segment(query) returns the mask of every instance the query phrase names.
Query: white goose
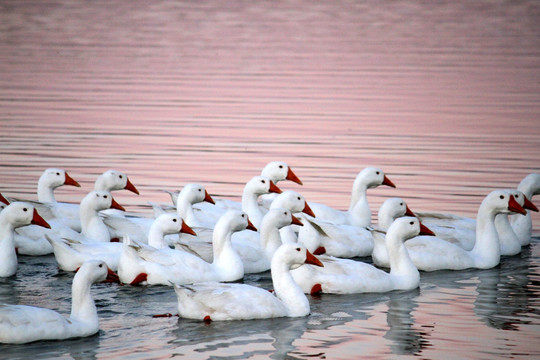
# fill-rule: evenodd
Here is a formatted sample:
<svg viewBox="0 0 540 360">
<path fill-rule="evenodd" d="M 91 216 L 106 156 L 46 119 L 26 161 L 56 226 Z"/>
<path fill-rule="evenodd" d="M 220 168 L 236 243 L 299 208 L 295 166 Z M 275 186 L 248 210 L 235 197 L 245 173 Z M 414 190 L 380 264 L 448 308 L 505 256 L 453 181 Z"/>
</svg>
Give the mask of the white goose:
<svg viewBox="0 0 540 360">
<path fill-rule="evenodd" d="M 352 260 L 323 257 L 324 268 L 302 267 L 291 271 L 292 276 L 305 293 L 315 293 L 319 292 L 340 294 L 374 292 L 386 292 L 394 290 L 410 290 L 418 287 L 420 279 L 419 271 L 412 262 L 404 245 L 404 241 L 420 234 L 429 235 L 434 235 L 431 231 L 421 224 L 417 218 L 409 217 L 403 217 L 395 220 L 387 231 L 386 244 L 389 252 L 391 264 L 390 274 L 369 264 Z"/>
<path fill-rule="evenodd" d="M 123 244 L 115 242 L 82 242 L 71 239 L 59 238 L 55 236 L 45 236 L 53 247 L 55 257 L 60 268 L 65 271 L 75 271 L 86 261 L 96 259 L 105 261 L 111 270 L 117 271 L 120 258 L 123 248 Z M 181 218 L 176 214 L 163 214 L 154 221 L 149 232 L 148 240 L 150 245 L 159 248 L 165 248 L 169 245 L 164 241 L 164 236 L 168 234 L 177 234 L 181 232 L 195 234 L 191 228 L 185 224 Z"/>
<path fill-rule="evenodd" d="M 291 190 L 287 190 L 277 196 L 271 204 L 270 209 L 279 208 L 284 208 L 289 210 L 293 213 L 303 213 L 308 215 L 312 217 L 316 217 L 314 213 L 310 206 L 305 199 L 304 196 L 297 192 Z M 280 231 L 282 243 L 297 243 L 296 227 L 292 225 L 289 226 L 283 227 Z"/>
<path fill-rule="evenodd" d="M 96 307 L 90 291 L 91 285 L 105 280 L 108 273 L 106 264 L 101 261 L 91 261 L 83 264 L 73 279 L 72 288 L 72 308 L 70 317 L 66 318 L 55 311 L 47 309 L 23 305 L 10 305 L 4 304 L 0 305 L 0 343 L 22 344 L 40 340 L 60 340 L 70 338 L 91 336 L 99 331 L 99 322 Z"/>
<path fill-rule="evenodd" d="M 256 231 L 245 213 L 234 210 L 230 210 L 219 220 L 214 229 L 213 246 L 214 259 L 212 263 L 207 262 L 195 255 L 182 251 L 167 248 L 157 249 L 137 244 L 125 244 L 120 258 L 118 272 L 121 282 L 134 285 L 140 283 L 169 285 L 173 282 L 185 284 L 204 281 L 235 281 L 241 279 L 244 274 L 243 263 L 237 252 L 232 248 L 231 237 L 234 232 L 248 229 Z"/>
<path fill-rule="evenodd" d="M 383 171 L 377 168 L 369 167 L 362 170 L 357 176 L 353 184 L 350 205 L 347 211 L 337 210 L 326 205 L 310 202 L 310 206 L 318 219 L 333 223 L 352 225 L 360 227 L 366 227 L 370 225 L 371 221 L 371 212 L 367 198 L 367 190 L 381 185 L 385 185 L 396 188 L 395 186 L 386 176 Z"/>
<path fill-rule="evenodd" d="M 301 245 L 297 244 L 284 244 L 276 251 L 272 260 L 271 271 L 275 295 L 261 288 L 244 284 L 225 284 L 213 282 L 184 286 L 175 285 L 175 290 L 178 300 L 178 311 L 180 317 L 210 321 L 261 319 L 279 317 L 301 317 L 310 314 L 310 306 L 307 298 L 291 276 L 290 268 L 304 264 L 312 264 L 318 266 L 323 266 L 320 261 Z"/>
<path fill-rule="evenodd" d="M 32 224 L 38 225 L 43 227 L 50 228 L 50 225 L 42 218 L 34 207 L 30 203 L 22 202 L 13 202 L 0 212 L 0 277 L 8 277 L 14 275 L 17 269 L 17 256 L 14 241 L 14 232 L 16 228 Z"/>
<path fill-rule="evenodd" d="M 529 211 L 526 216 L 521 216 L 520 214 L 510 215 L 510 222 L 516 234 L 520 240 L 522 247 L 530 244 L 532 232 L 532 219 Z M 520 190 L 530 201 L 534 195 L 540 194 L 540 174 L 536 173 L 533 173 L 526 176 L 520 183 L 516 189 Z"/>
<path fill-rule="evenodd" d="M 407 241 L 406 245 L 411 259 L 418 269 L 424 271 L 447 270 L 460 270 L 470 268 L 488 269 L 496 266 L 500 263 L 501 250 L 498 233 L 495 224 L 495 218 L 498 214 L 514 212 L 525 215 L 525 210 L 521 207 L 512 194 L 504 190 L 495 190 L 486 196 L 479 207 L 476 222 L 476 241 L 473 249 L 469 251 L 437 237 L 431 237 L 427 238 L 420 236 Z M 386 259 L 371 255 L 374 263 L 380 266 L 387 266 Z"/>
</svg>

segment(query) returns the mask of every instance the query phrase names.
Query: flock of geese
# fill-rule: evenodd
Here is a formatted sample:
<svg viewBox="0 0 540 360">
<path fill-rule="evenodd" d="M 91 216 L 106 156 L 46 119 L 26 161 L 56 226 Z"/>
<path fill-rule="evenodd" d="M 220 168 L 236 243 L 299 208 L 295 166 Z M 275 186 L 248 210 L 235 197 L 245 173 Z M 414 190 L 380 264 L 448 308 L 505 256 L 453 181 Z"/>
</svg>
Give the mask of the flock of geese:
<svg viewBox="0 0 540 360">
<path fill-rule="evenodd" d="M 471 268 L 488 269 L 498 265 L 502 255 L 517 255 L 530 242 L 532 229 L 530 211 L 539 211 L 529 199 L 540 192 L 540 174 L 527 175 L 515 189 L 494 190 L 485 197 L 479 206 L 476 219 L 441 213 L 413 213 L 402 198 L 388 198 L 379 209 L 376 224 L 372 224 L 366 190 L 383 185 L 396 187 L 380 168 L 363 168 L 354 181 L 349 209 L 341 211 L 322 204 L 307 202 L 301 194 L 292 190 L 282 191 L 277 182 L 288 180 L 302 185 L 301 181 L 286 163 L 275 160 L 245 184 L 241 203 L 212 197 L 201 184 L 187 184 L 178 192 L 170 192 L 172 205 L 153 204 L 154 218 L 126 216 L 123 207 L 114 200 L 111 192 L 125 189 L 138 194 L 138 190 L 121 171 L 108 170 L 97 178 L 94 189 L 77 204 L 57 202 L 53 191 L 61 185 L 81 186 L 62 169 L 46 169 L 38 181 L 38 202 L 0 197 L 0 277 L 10 277 L 17 273 L 17 254 L 37 256 L 53 253 L 61 270 L 75 272 L 72 285 L 72 310 L 69 319 L 52 310 L 22 305 L 0 304 L 0 343 L 18 343 L 89 336 L 99 331 L 98 315 L 90 290 L 92 283 L 111 281 L 134 285 L 164 285 L 173 287 L 178 297 L 178 316 L 209 321 L 307 316 L 311 311 L 306 294 L 325 293 L 342 294 L 414 289 L 420 285 L 420 271 L 457 270 Z M 249 273 L 259 273 L 271 270 L 273 286 L 271 290 L 236 282 Z M 352 258 L 371 256 L 373 265 Z"/>
</svg>

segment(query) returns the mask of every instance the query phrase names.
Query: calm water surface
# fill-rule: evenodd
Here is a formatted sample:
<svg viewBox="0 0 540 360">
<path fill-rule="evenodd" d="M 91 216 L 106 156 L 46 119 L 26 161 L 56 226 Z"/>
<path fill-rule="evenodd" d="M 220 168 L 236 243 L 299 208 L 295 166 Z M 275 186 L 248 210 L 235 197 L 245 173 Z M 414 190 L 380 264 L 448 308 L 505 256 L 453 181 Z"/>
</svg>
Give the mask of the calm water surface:
<svg viewBox="0 0 540 360">
<path fill-rule="evenodd" d="M 131 212 L 151 217 L 148 201 L 169 202 L 162 189 L 175 190 L 192 181 L 204 184 L 213 196 L 239 200 L 244 183 L 271 160 L 286 160 L 305 185 L 279 184 L 302 193 L 307 199 L 346 209 L 354 176 L 365 166 L 381 166 L 398 189 L 378 188 L 369 193 L 373 211 L 388 197 L 403 196 L 413 210 L 450 211 L 473 217 L 482 198 L 494 188 L 515 187 L 526 174 L 540 171 L 540 4 L 536 1 L 421 2 L 335 1 L 324 3 L 301 1 L 265 2 L 237 1 L 168 2 L 120 1 L 4 1 L 0 1 L 0 191 L 8 196 L 36 199 L 36 182 L 45 167 L 64 167 L 83 187 L 56 190 L 58 200 L 77 202 L 90 190 L 97 175 L 110 168 L 125 171 L 142 194 L 115 193 L 115 198 Z M 415 291 L 311 298 L 312 314 L 304 318 L 205 324 L 194 321 L 150 318 L 153 314 L 177 311 L 174 291 L 166 287 L 135 287 L 100 284 L 93 288 L 102 326 L 99 335 L 83 339 L 0 347 L 4 358 L 135 359 L 185 357 L 192 359 L 221 358 L 338 358 L 418 356 L 425 358 L 457 358 L 540 357 L 540 303 L 539 298 L 540 216 L 533 214 L 535 240 L 519 256 L 503 258 L 501 265 L 491 270 L 423 273 L 420 288 Z M 0 302 L 37 305 L 69 313 L 72 274 L 59 271 L 53 257 L 20 257 L 17 276 L 0 281 Z M 244 278 L 247 283 L 271 288 L 269 273 Z"/>
</svg>

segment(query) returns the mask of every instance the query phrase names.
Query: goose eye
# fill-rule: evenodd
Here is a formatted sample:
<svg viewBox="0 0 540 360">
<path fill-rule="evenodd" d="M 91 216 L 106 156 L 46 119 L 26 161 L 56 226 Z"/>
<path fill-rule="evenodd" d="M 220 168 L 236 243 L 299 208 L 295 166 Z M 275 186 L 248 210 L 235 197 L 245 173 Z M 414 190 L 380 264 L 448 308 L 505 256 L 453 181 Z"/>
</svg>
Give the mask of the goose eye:
<svg viewBox="0 0 540 360">
<path fill-rule="evenodd" d="M 284 215 L 287 215 L 287 212 L 285 210 Z"/>
<path fill-rule="evenodd" d="M 283 165 L 279 165 L 279 168 L 282 169 L 283 167 Z"/>
<path fill-rule="evenodd" d="M 27 208 L 23 208 L 23 211 L 26 212 L 29 210 Z"/>
<path fill-rule="evenodd" d="M 106 199 L 109 197 L 106 195 L 103 196 L 105 200 Z"/>
<path fill-rule="evenodd" d="M 58 176 L 61 174 L 58 172 L 55 174 Z"/>
<path fill-rule="evenodd" d="M 380 175 L 380 172 L 378 171 L 375 173 L 378 175 Z"/>
<path fill-rule="evenodd" d="M 103 266 L 103 264 L 99 264 L 99 268 L 102 268 Z"/>
<path fill-rule="evenodd" d="M 413 225 L 414 223 L 414 221 L 412 221 L 411 220 L 410 225 Z"/>
<path fill-rule="evenodd" d="M 296 248 L 296 251 L 300 252 L 301 250 L 301 248 Z"/>
<path fill-rule="evenodd" d="M 198 189 L 199 192 L 202 192 L 202 189 Z"/>
<path fill-rule="evenodd" d="M 177 219 L 174 219 L 171 221 L 176 222 L 177 222 Z"/>
<path fill-rule="evenodd" d="M 514 196 L 516 199 L 519 198 L 519 194 L 515 194 Z"/>
<path fill-rule="evenodd" d="M 505 198 L 504 195 L 500 195 L 500 199 L 504 199 Z"/>
<path fill-rule="evenodd" d="M 119 175 L 119 178 L 122 179 L 124 177 L 121 175 Z"/>
<path fill-rule="evenodd" d="M 264 185 L 266 182 L 265 180 L 261 180 L 261 181 Z"/>
<path fill-rule="evenodd" d="M 244 218 L 245 216 L 245 214 L 242 214 L 241 217 Z"/>
<path fill-rule="evenodd" d="M 400 206 L 403 206 L 403 203 L 400 203 Z"/>
</svg>

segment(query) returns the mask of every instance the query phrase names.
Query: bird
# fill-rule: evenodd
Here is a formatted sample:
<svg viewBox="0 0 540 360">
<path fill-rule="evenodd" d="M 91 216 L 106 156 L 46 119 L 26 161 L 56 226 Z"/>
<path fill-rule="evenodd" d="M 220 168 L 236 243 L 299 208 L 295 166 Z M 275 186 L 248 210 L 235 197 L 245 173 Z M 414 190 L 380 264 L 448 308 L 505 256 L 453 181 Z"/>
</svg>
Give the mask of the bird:
<svg viewBox="0 0 540 360">
<path fill-rule="evenodd" d="M 311 202 L 309 204 L 318 219 L 333 223 L 352 225 L 360 227 L 368 227 L 371 223 L 371 212 L 366 194 L 367 190 L 373 188 L 383 185 L 389 186 L 395 188 L 394 184 L 385 174 L 381 169 L 373 167 L 368 167 L 360 171 L 353 184 L 350 205 L 347 211 L 338 210 L 323 204 Z"/>
<path fill-rule="evenodd" d="M 261 288 L 245 284 L 208 282 L 190 285 L 183 285 L 173 284 L 178 300 L 178 312 L 180 317 L 210 321 L 244 320 L 251 319 L 262 319 L 280 317 L 302 317 L 310 314 L 310 306 L 307 298 L 290 274 L 290 268 L 305 264 L 312 264 L 316 266 L 323 266 L 321 262 L 304 247 L 298 244 L 283 244 L 277 250 L 272 258 L 271 271 L 274 293 Z"/>
<path fill-rule="evenodd" d="M 99 331 L 99 321 L 96 307 L 90 289 L 92 284 L 105 281 L 108 274 L 107 266 L 104 261 L 93 260 L 84 263 L 77 272 L 73 279 L 72 286 L 72 307 L 70 316 L 67 318 L 55 311 L 43 308 L 24 305 L 18 305 L 4 304 L 0 305 L 0 343 L 17 344 L 22 344 L 42 340 L 61 340 L 70 338 L 91 336 Z"/>
<path fill-rule="evenodd" d="M 14 232 L 16 228 L 33 224 L 48 228 L 51 226 L 40 215 L 31 203 L 15 201 L 11 203 L 0 212 L 0 277 L 9 277 L 16 273 L 18 264 L 14 241 Z"/>
<path fill-rule="evenodd" d="M 386 245 L 388 249 L 391 266 L 389 273 L 370 264 L 349 259 L 343 259 L 325 256 L 321 257 L 325 268 L 318 268 L 307 266 L 290 271 L 294 279 L 300 286 L 305 293 L 325 293 L 342 294 L 374 292 L 378 293 L 396 290 L 410 290 L 419 287 L 420 276 L 417 268 L 412 262 L 404 245 L 404 241 L 420 234 L 431 236 L 435 235 L 416 218 L 407 216 L 396 219 L 389 228 L 386 237 Z"/>
<path fill-rule="evenodd" d="M 526 216 L 522 216 L 519 214 L 509 215 L 511 225 L 519 239 L 522 246 L 526 246 L 530 244 L 532 232 L 532 219 L 529 211 Z M 528 199 L 532 201 L 532 196 L 540 194 L 540 174 L 536 173 L 531 173 L 524 177 L 517 187 L 526 197 Z"/>
</svg>

